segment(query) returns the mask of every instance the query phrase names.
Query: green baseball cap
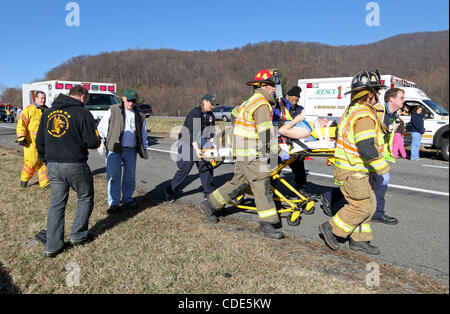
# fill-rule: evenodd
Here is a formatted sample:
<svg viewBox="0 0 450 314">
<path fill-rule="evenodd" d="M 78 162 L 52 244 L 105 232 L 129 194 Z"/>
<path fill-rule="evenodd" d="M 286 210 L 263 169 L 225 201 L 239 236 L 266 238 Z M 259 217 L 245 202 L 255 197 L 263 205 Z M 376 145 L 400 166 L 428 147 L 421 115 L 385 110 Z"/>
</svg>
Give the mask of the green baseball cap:
<svg viewBox="0 0 450 314">
<path fill-rule="evenodd" d="M 136 91 L 132 89 L 128 89 L 124 91 L 123 96 L 127 98 L 128 101 L 136 100 L 138 99 L 138 95 Z"/>
</svg>

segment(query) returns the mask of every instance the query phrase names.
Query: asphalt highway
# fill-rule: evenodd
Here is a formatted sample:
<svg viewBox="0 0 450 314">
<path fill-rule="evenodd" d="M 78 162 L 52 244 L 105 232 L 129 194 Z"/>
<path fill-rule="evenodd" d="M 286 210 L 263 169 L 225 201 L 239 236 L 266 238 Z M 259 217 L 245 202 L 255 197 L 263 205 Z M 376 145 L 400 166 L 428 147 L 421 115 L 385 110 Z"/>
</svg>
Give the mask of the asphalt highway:
<svg viewBox="0 0 450 314">
<path fill-rule="evenodd" d="M 396 226 L 379 223 L 371 224 L 375 234 L 373 244 L 380 247 L 381 255 L 372 257 L 382 262 L 386 262 L 418 272 L 432 275 L 443 281 L 449 281 L 449 163 L 432 154 L 426 154 L 418 161 L 399 159 L 396 163 L 391 165 L 391 180 L 386 197 L 386 213 L 397 218 L 399 222 Z M 136 184 L 141 190 L 150 191 L 162 199 L 164 189 L 170 182 L 177 169 L 174 161 L 176 157 L 173 139 L 160 136 L 151 136 L 149 140 L 149 160 L 138 159 Z M 326 166 L 326 158 L 319 158 L 304 161 L 308 172 L 308 192 L 319 194 L 333 187 L 332 178 L 332 167 Z M 330 218 L 323 213 L 318 200 L 314 215 L 303 215 L 299 226 L 289 226 L 284 218 L 282 231 L 290 233 L 300 238 L 305 238 L 323 243 L 319 235 L 318 226 Z M 199 205 L 203 198 L 203 194 L 197 170 L 194 166 L 181 191 L 177 195 L 177 199 Z M 0 144 L 21 149 L 15 141 L 15 124 L 0 123 Z M 233 164 L 224 164 L 215 169 L 215 186 L 220 186 L 232 178 Z M 94 174 L 99 175 L 105 174 L 105 160 L 95 151 L 91 151 L 89 158 L 89 164 Z M 256 213 L 231 211 L 234 217 L 258 222 Z M 282 173 L 287 180 L 292 182 L 292 173 L 288 169 Z M 349 244 L 345 243 L 341 246 L 346 250 Z"/>
</svg>

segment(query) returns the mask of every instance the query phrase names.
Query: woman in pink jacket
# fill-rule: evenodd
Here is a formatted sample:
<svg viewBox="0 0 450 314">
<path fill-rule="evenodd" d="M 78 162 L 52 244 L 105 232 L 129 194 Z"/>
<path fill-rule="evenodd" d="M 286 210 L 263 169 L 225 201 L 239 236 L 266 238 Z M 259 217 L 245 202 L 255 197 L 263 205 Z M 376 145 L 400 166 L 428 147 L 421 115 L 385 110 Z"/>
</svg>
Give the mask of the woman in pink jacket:
<svg viewBox="0 0 450 314">
<path fill-rule="evenodd" d="M 406 159 L 407 155 L 405 150 L 403 138 L 403 135 L 405 131 L 405 125 L 404 121 L 400 118 L 398 118 L 399 125 L 396 130 L 394 135 L 393 150 L 393 154 L 396 159 L 398 158 L 399 150 L 401 155 L 401 156 Z M 400 116 L 402 110 L 398 110 L 396 115 Z"/>
</svg>

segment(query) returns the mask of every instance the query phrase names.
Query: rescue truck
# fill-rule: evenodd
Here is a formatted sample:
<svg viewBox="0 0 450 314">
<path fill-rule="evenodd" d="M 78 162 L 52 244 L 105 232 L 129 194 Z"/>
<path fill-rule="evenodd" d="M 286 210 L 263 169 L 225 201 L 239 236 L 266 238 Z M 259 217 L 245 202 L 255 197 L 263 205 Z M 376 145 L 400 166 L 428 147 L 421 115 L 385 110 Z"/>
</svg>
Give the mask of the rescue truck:
<svg viewBox="0 0 450 314">
<path fill-rule="evenodd" d="M 101 120 L 102 116 L 106 113 L 111 105 L 119 104 L 119 100 L 116 95 L 116 83 L 106 83 L 84 82 L 51 80 L 51 81 L 36 82 L 22 85 L 23 107 L 24 108 L 28 106 L 34 102 L 36 94 L 36 92 L 41 91 L 46 94 L 46 106 L 50 107 L 56 97 L 61 93 L 68 95 L 71 88 L 76 85 L 82 85 L 88 90 L 90 95 L 88 104 L 86 106 L 91 112 L 97 123 Z"/>
<path fill-rule="evenodd" d="M 414 82 L 402 79 L 393 75 L 381 75 L 382 84 L 386 85 L 388 88 L 395 87 L 402 88 L 405 92 L 405 101 L 404 106 L 408 108 L 410 114 L 416 106 L 421 105 L 424 109 L 423 113 L 425 132 L 422 137 L 421 145 L 427 148 L 434 148 L 440 150 L 442 156 L 445 160 L 449 161 L 449 112 L 431 100 Z M 312 120 L 318 117 L 326 117 L 338 122 L 347 107 L 350 103 L 350 94 L 345 94 L 351 90 L 351 83 L 352 77 L 337 77 L 335 78 L 327 78 L 299 79 L 298 85 L 302 90 L 298 104 L 304 107 L 304 114 Z M 406 128 L 406 132 L 404 136 L 405 145 L 411 144 L 411 136 L 409 130 L 410 115 L 402 114 L 401 119 L 405 122 Z M 380 102 L 384 102 L 384 97 L 385 89 L 380 93 Z"/>
</svg>

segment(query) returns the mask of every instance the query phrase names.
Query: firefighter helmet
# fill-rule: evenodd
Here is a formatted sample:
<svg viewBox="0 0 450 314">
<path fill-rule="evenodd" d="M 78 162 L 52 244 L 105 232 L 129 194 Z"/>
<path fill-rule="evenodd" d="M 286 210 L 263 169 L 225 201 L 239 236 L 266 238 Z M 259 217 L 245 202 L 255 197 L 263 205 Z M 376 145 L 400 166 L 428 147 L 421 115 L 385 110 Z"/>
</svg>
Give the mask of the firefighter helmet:
<svg viewBox="0 0 450 314">
<path fill-rule="evenodd" d="M 351 93 L 355 93 L 362 90 L 366 89 L 370 89 L 375 90 L 386 88 L 386 85 L 382 84 L 380 75 L 378 70 L 365 70 L 367 71 L 362 71 L 355 75 L 352 80 L 351 85 L 351 90 L 345 94 Z"/>
<path fill-rule="evenodd" d="M 252 81 L 247 82 L 247 85 L 256 86 L 260 86 L 266 84 L 270 84 L 275 85 L 280 84 L 280 78 L 278 74 L 274 71 L 267 69 L 263 69 L 257 73 L 254 80 Z"/>
</svg>

